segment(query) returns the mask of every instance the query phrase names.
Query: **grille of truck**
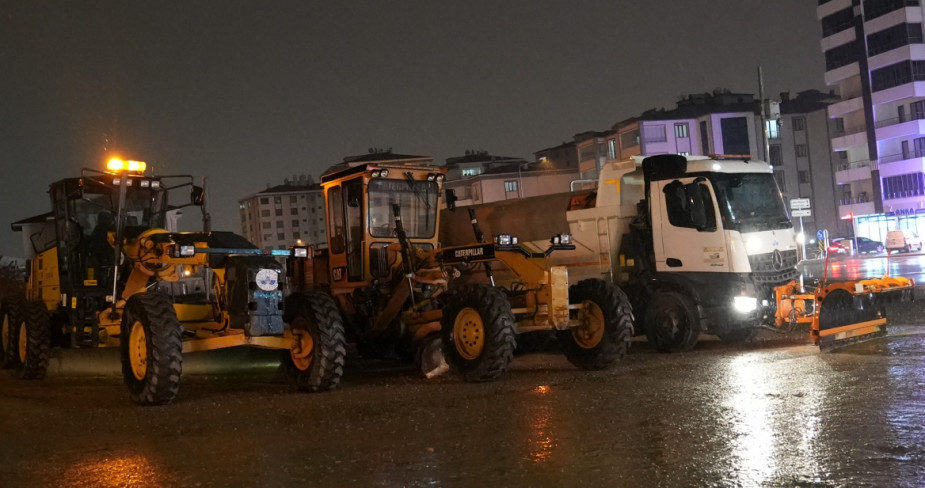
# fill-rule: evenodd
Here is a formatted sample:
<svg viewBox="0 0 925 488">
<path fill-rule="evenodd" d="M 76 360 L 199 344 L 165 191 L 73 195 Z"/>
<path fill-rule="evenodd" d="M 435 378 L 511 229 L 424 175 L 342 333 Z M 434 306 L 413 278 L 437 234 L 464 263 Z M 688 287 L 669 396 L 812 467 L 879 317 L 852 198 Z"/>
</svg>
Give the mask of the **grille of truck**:
<svg viewBox="0 0 925 488">
<path fill-rule="evenodd" d="M 795 279 L 799 276 L 799 272 L 796 268 L 798 261 L 797 250 L 791 250 L 781 251 L 775 250 L 773 252 L 749 256 L 749 261 L 752 271 L 752 275 L 756 284 L 766 284 L 775 286 L 786 283 Z"/>
</svg>

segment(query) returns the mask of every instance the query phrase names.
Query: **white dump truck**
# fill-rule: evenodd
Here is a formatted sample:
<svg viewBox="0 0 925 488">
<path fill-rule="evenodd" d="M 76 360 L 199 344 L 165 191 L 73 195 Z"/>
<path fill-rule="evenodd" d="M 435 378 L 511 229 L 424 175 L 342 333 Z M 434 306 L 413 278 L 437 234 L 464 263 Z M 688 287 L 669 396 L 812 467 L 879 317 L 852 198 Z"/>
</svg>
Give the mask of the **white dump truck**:
<svg viewBox="0 0 925 488">
<path fill-rule="evenodd" d="M 576 250 L 549 257 L 558 263 L 568 265 L 570 280 L 601 276 L 617 284 L 629 297 L 634 310 L 637 333 L 643 332 L 659 351 L 674 352 L 690 349 L 703 331 L 730 343 L 748 340 L 761 328 L 811 322 L 817 344 L 885 332 L 885 318 L 874 297 L 909 298 L 912 282 L 904 279 L 867 280 L 862 283 L 824 284 L 812 294 L 803 294 L 793 228 L 770 165 L 741 155 L 682 156 L 662 155 L 606 163 L 601 170 L 596 191 L 567 193 L 491 203 L 470 208 L 468 219 L 478 224 L 479 230 L 489 235 L 508 234 L 519 237 L 523 244 L 542 249 L 556 229 L 569 228 Z M 447 211 L 441 223 L 441 238 L 445 245 L 471 239 L 471 230 L 465 235 L 467 215 Z M 472 273 L 474 279 L 494 279 L 503 286 L 517 286 L 500 270 Z M 834 295 L 828 308 L 821 306 L 828 295 Z"/>
</svg>

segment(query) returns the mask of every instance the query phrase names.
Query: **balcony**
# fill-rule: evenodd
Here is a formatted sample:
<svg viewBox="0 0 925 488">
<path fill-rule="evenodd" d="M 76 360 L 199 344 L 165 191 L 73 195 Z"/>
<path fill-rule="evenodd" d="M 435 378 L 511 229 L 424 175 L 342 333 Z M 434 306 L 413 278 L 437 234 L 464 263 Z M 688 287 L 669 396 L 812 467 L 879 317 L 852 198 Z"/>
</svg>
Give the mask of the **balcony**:
<svg viewBox="0 0 925 488">
<path fill-rule="evenodd" d="M 869 181 L 871 176 L 871 169 L 872 163 L 868 160 L 840 164 L 835 175 L 835 180 L 838 185 L 842 185 L 857 181 Z"/>
<path fill-rule="evenodd" d="M 864 126 L 849 128 L 841 132 L 834 132 L 832 142 L 832 151 L 839 151 L 846 150 L 850 148 L 867 144 L 867 140 L 866 131 Z"/>
<path fill-rule="evenodd" d="M 863 110 L 863 100 L 860 96 L 858 97 L 848 99 L 829 105 L 828 110 L 829 117 L 832 118 L 842 117 L 847 114 L 861 110 Z"/>
<path fill-rule="evenodd" d="M 872 102 L 875 106 L 897 100 L 918 97 L 925 97 L 925 80 L 908 80 L 907 82 L 897 86 L 882 90 L 876 91 L 872 93 Z"/>
<path fill-rule="evenodd" d="M 839 215 L 843 218 L 849 215 L 857 216 L 875 214 L 875 207 L 873 202 L 869 201 L 861 201 L 867 197 L 862 196 L 857 198 L 850 198 L 842 200 L 839 205 L 838 210 Z"/>
<path fill-rule="evenodd" d="M 820 43 L 823 52 L 826 52 L 843 45 L 850 43 L 856 39 L 856 34 L 853 28 L 839 31 L 827 36 L 823 37 Z"/>
<path fill-rule="evenodd" d="M 913 114 L 902 117 L 898 117 L 882 120 L 875 123 L 877 140 L 881 141 L 898 138 L 909 138 L 920 135 L 925 133 L 925 114 Z"/>
<path fill-rule="evenodd" d="M 821 19 L 841 10 L 842 10 L 851 6 L 851 0 L 827 0 L 829 1 L 819 2 L 817 9 L 817 18 Z"/>
<path fill-rule="evenodd" d="M 925 171 L 925 150 L 920 150 L 916 151 L 911 151 L 905 154 L 896 154 L 885 156 L 880 158 L 879 163 L 880 174 L 881 178 L 886 177 L 916 173 L 920 173 Z"/>
<path fill-rule="evenodd" d="M 859 76 L 859 63 L 853 61 L 852 63 L 830 71 L 826 71 L 824 76 L 826 85 L 829 86 L 836 84 L 841 81 L 845 80 L 854 76 Z"/>
</svg>

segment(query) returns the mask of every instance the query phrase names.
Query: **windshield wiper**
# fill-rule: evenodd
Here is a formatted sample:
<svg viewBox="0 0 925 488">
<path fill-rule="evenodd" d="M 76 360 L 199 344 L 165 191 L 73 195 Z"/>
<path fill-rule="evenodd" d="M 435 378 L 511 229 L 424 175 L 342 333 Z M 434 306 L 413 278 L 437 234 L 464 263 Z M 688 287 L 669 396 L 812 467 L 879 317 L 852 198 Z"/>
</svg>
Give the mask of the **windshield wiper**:
<svg viewBox="0 0 925 488">
<path fill-rule="evenodd" d="M 414 194 L 425 206 L 425 208 L 430 209 L 431 207 L 426 197 L 427 196 L 422 195 L 420 190 L 415 183 L 415 181 L 411 172 L 404 172 L 405 178 L 411 190 Z"/>
</svg>

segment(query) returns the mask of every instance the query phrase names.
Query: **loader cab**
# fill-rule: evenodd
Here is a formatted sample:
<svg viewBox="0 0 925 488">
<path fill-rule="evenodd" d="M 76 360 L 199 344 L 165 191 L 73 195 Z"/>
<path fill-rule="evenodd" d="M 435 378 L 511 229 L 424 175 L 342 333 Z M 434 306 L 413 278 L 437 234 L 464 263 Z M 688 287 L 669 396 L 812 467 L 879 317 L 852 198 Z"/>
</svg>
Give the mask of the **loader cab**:
<svg viewBox="0 0 925 488">
<path fill-rule="evenodd" d="M 445 169 L 427 165 L 394 163 L 390 164 L 364 164 L 329 173 L 322 177 L 327 212 L 329 276 L 332 289 L 348 290 L 366 286 L 373 281 L 384 282 L 391 280 L 401 264 L 400 242 L 396 229 L 396 222 L 393 209 L 397 208 L 408 243 L 416 249 L 431 250 L 436 247 L 440 197 Z"/>
<path fill-rule="evenodd" d="M 104 174 L 86 174 L 78 178 L 69 178 L 53 183 L 50 188 L 58 251 L 58 267 L 61 278 L 62 292 L 80 288 L 109 288 L 112 268 L 116 260 L 113 242 L 120 212 L 118 207 L 120 191 L 118 177 Z M 129 240 L 147 229 L 165 226 L 167 206 L 166 191 L 157 179 L 130 176 L 121 215 L 124 223 L 124 237 Z"/>
</svg>

